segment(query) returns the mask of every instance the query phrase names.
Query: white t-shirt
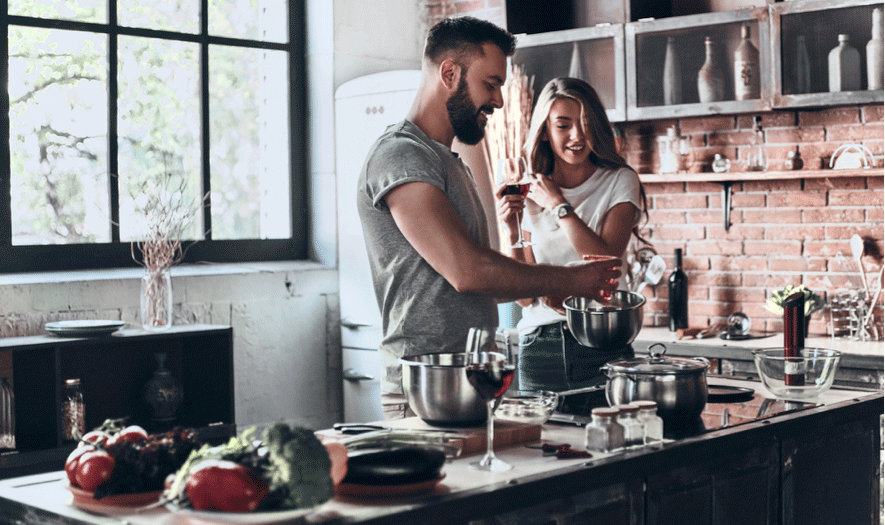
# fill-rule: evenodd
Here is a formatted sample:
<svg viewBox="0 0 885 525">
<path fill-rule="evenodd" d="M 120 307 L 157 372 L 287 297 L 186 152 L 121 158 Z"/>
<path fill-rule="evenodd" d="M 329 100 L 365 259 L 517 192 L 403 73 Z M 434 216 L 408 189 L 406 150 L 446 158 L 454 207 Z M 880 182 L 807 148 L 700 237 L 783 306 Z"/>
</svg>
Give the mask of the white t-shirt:
<svg viewBox="0 0 885 525">
<path fill-rule="evenodd" d="M 600 167 L 587 181 L 574 188 L 562 188 L 562 195 L 575 209 L 577 216 L 587 224 L 594 233 L 599 234 L 608 211 L 617 204 L 630 201 L 636 208 L 633 223 L 623 225 L 629 231 L 638 224 L 641 217 L 640 183 L 638 175 L 630 168 L 611 169 Z M 560 265 L 582 260 L 551 210 L 542 209 L 528 197 L 522 228 L 532 233 L 533 251 L 537 263 Z M 529 333 L 540 326 L 562 321 L 567 318 L 540 302 L 536 302 L 522 310 L 522 318 L 516 327 L 521 335 Z M 626 289 L 627 266 L 625 262 L 622 268 L 622 275 L 619 281 L 619 289 Z"/>
</svg>

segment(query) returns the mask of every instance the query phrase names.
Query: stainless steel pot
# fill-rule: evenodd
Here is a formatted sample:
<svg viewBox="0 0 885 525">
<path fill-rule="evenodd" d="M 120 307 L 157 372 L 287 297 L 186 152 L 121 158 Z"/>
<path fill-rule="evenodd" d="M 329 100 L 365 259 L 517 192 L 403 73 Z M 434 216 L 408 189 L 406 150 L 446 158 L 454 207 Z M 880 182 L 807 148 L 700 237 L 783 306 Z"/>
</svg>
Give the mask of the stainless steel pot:
<svg viewBox="0 0 885 525">
<path fill-rule="evenodd" d="M 426 423 L 438 426 L 470 426 L 482 424 L 487 420 L 487 406 L 467 379 L 464 353 L 431 353 L 401 358 L 403 388 L 410 408 Z"/>
<path fill-rule="evenodd" d="M 658 406 L 658 415 L 665 420 L 681 419 L 690 420 L 699 417 L 707 401 L 708 392 L 706 373 L 710 366 L 709 361 L 702 357 L 691 358 L 665 357 L 666 347 L 661 342 L 649 346 L 649 357 L 609 362 L 602 367 L 608 378 L 606 389 L 606 398 L 611 406 L 642 400 L 655 401 Z"/>
<path fill-rule="evenodd" d="M 605 305 L 584 297 L 573 296 L 566 299 L 563 304 L 566 314 L 569 329 L 578 342 L 585 346 L 603 350 L 619 350 L 632 343 L 642 327 L 643 315 L 643 307 L 646 301 L 645 297 L 641 294 L 625 290 L 617 290 L 613 294 L 611 301 Z"/>
</svg>

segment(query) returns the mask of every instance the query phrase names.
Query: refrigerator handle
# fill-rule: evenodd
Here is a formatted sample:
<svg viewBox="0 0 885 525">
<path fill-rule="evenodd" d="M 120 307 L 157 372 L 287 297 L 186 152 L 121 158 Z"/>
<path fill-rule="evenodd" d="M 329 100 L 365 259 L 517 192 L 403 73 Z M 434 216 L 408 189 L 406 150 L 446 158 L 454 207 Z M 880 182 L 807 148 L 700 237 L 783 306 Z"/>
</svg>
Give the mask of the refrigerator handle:
<svg viewBox="0 0 885 525">
<path fill-rule="evenodd" d="M 341 319 L 341 325 L 346 328 L 353 330 L 359 329 L 360 328 L 364 328 L 372 326 L 371 323 L 362 322 L 358 321 L 354 321 L 350 317 Z"/>
<path fill-rule="evenodd" d="M 370 381 L 374 379 L 374 377 L 370 375 L 362 373 L 352 368 L 347 368 L 343 373 L 343 379 L 352 382 L 366 381 Z"/>
</svg>

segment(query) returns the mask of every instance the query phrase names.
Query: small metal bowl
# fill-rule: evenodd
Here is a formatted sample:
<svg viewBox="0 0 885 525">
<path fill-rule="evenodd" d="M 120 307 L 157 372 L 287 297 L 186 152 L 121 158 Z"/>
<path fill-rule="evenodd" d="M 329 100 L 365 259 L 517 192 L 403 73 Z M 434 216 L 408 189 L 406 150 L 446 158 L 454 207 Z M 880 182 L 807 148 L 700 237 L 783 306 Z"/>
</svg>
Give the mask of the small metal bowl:
<svg viewBox="0 0 885 525">
<path fill-rule="evenodd" d="M 567 321 L 569 329 L 578 342 L 583 345 L 601 350 L 620 350 L 632 343 L 642 327 L 645 299 L 641 294 L 624 290 L 616 290 L 609 303 L 603 304 L 586 297 L 573 296 L 566 299 L 563 304 L 566 311 Z"/>
<path fill-rule="evenodd" d="M 424 422 L 436 426 L 479 426 L 487 420 L 487 407 L 485 402 L 478 394 L 467 378 L 465 362 L 466 358 L 465 353 L 430 353 L 421 355 L 403 357 L 399 361 L 402 366 L 402 377 L 403 387 L 409 406 Z"/>
<path fill-rule="evenodd" d="M 505 394 L 494 414 L 495 419 L 537 425 L 544 424 L 550 419 L 558 404 L 558 393 L 547 391 L 528 392 L 524 391 L 518 391 L 512 394 Z"/>
<path fill-rule="evenodd" d="M 803 348 L 799 350 L 799 357 L 785 358 L 784 348 L 753 349 L 754 361 L 762 383 L 769 392 L 779 399 L 794 400 L 814 399 L 824 393 L 832 386 L 841 356 L 840 352 L 834 350 L 817 348 Z M 789 385 L 785 384 L 786 373 L 800 375 L 804 385 Z"/>
</svg>

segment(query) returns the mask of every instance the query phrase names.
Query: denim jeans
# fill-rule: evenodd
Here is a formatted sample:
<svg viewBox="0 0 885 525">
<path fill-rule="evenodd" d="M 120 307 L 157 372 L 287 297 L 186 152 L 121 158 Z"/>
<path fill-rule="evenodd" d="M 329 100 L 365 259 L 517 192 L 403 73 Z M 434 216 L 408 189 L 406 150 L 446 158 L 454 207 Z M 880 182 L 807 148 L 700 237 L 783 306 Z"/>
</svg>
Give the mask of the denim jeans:
<svg viewBox="0 0 885 525">
<path fill-rule="evenodd" d="M 566 322 L 559 322 L 539 327 L 533 332 L 520 337 L 518 368 L 518 377 L 521 390 L 548 390 L 558 392 L 601 385 L 605 383 L 606 377 L 601 370 L 602 365 L 612 360 L 631 359 L 634 355 L 632 347 L 608 351 L 582 346 L 570 333 Z"/>
</svg>

